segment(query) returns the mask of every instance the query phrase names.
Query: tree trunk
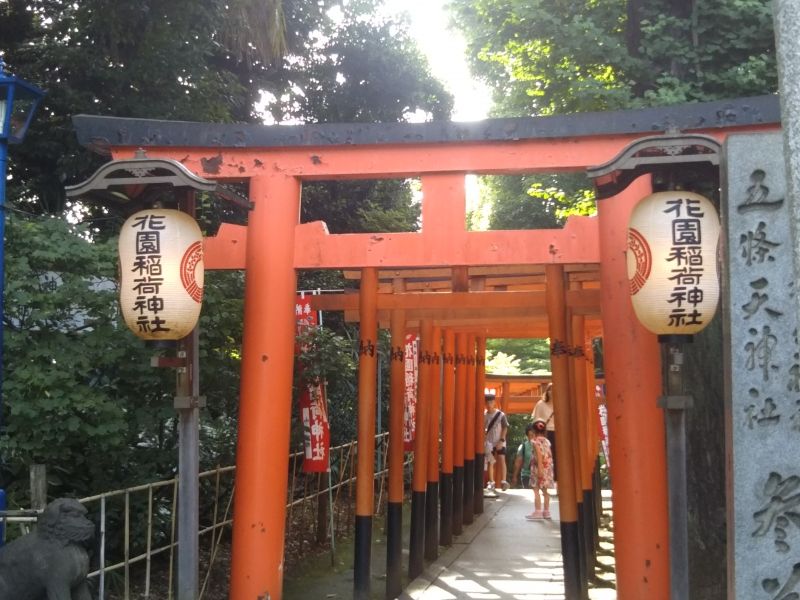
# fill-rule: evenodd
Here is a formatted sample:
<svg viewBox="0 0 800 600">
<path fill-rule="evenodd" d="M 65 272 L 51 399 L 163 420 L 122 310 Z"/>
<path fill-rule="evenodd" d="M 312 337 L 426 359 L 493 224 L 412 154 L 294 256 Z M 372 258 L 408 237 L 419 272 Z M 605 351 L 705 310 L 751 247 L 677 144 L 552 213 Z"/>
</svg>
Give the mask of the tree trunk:
<svg viewBox="0 0 800 600">
<path fill-rule="evenodd" d="M 639 49 L 641 41 L 641 22 L 642 16 L 643 0 L 628 0 L 626 9 L 627 13 L 626 30 L 625 35 L 628 54 L 633 57 L 639 57 L 641 53 Z"/>
<path fill-rule="evenodd" d="M 679 20 L 687 23 L 686 33 L 690 44 L 692 43 L 692 30 L 693 28 L 691 23 L 693 11 L 694 0 L 671 0 L 667 5 L 667 13 Z M 676 53 L 671 60 L 670 65 L 670 74 L 681 81 L 685 78 L 687 71 L 687 64 L 681 61 L 681 57 Z M 683 30 L 679 28 L 671 33 L 677 42 L 683 35 Z"/>
</svg>

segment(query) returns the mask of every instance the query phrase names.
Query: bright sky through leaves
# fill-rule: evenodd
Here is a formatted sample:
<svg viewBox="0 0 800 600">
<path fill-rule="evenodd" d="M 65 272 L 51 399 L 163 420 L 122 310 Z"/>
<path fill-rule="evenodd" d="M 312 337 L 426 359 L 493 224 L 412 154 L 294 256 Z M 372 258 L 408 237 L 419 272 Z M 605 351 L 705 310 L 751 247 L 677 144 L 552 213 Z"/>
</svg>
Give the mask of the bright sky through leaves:
<svg viewBox="0 0 800 600">
<path fill-rule="evenodd" d="M 410 18 L 411 32 L 422 52 L 428 57 L 433 75 L 444 83 L 455 96 L 455 107 L 453 117 L 454 121 L 472 121 L 486 118 L 490 107 L 490 95 L 487 88 L 471 78 L 465 59 L 465 43 L 461 34 L 448 28 L 448 16 L 444 6 L 446 0 L 385 0 L 385 5 L 390 14 L 399 14 L 406 11 Z"/>
</svg>

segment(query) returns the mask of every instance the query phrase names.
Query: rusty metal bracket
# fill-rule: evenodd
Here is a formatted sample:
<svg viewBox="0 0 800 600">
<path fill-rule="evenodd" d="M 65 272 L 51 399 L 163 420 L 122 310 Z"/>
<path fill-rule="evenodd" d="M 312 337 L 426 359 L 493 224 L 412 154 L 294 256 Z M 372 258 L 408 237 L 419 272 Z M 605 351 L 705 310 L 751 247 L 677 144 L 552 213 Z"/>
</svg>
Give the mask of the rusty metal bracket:
<svg viewBox="0 0 800 600">
<path fill-rule="evenodd" d="M 174 408 L 181 409 L 204 408 L 206 405 L 206 396 L 174 396 Z"/>
<path fill-rule="evenodd" d="M 184 368 L 187 366 L 185 352 L 183 356 L 152 356 L 150 362 L 151 367 L 164 368 Z"/>
<path fill-rule="evenodd" d="M 657 407 L 671 410 L 684 410 L 692 408 L 694 404 L 693 396 L 689 395 L 673 396 L 667 395 L 669 396 L 661 396 L 657 398 Z"/>
</svg>

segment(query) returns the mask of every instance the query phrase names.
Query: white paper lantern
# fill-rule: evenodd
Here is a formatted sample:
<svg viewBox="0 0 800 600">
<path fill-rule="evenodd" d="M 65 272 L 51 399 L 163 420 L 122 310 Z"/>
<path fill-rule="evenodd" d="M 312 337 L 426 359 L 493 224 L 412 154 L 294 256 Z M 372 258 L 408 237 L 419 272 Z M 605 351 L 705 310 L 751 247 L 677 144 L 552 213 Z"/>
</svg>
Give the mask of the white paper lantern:
<svg viewBox="0 0 800 600">
<path fill-rule="evenodd" d="M 191 332 L 198 320 L 201 307 L 204 281 L 202 234 L 196 221 L 186 213 L 169 209 L 150 209 L 133 214 L 124 224 L 119 239 L 120 271 L 121 275 L 120 294 L 121 311 L 127 325 L 138 337 L 148 340 L 175 340 L 183 338 Z"/>
<path fill-rule="evenodd" d="M 710 323 L 717 309 L 719 294 L 717 251 L 720 229 L 719 218 L 713 205 L 707 198 L 695 193 L 680 191 L 657 192 L 642 199 L 634 209 L 629 223 L 628 236 L 627 269 L 633 307 L 640 322 L 651 332 L 661 335 L 691 335 L 698 332 Z"/>
</svg>

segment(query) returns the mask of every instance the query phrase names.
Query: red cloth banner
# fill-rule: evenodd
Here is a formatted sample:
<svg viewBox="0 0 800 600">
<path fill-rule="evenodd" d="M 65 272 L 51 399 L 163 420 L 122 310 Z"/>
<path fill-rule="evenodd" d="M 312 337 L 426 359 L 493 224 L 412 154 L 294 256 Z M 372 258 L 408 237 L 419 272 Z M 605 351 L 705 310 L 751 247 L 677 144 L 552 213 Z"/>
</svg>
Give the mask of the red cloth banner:
<svg viewBox="0 0 800 600">
<path fill-rule="evenodd" d="M 295 314 L 296 316 L 296 332 L 298 336 L 303 333 L 308 329 L 318 327 L 318 322 L 317 313 L 311 307 L 310 297 L 298 296 L 296 300 Z"/>
<path fill-rule="evenodd" d="M 324 386 L 320 383 L 308 384 L 301 394 L 299 400 L 300 413 L 304 430 L 304 459 L 302 467 L 303 472 L 310 473 L 328 472 L 329 465 L 330 432 Z M 310 299 L 300 295 L 296 301 L 296 331 L 298 336 L 311 328 L 318 326 L 317 312 L 311 309 Z M 301 351 L 299 346 L 295 352 Z"/>
<path fill-rule="evenodd" d="M 302 467 L 303 472 L 310 473 L 328 472 L 329 466 L 329 457 L 330 437 L 324 389 L 321 385 L 310 385 L 302 393 L 299 402 L 304 431 L 304 459 Z"/>
<path fill-rule="evenodd" d="M 608 413 L 603 390 L 600 385 L 595 385 L 595 395 L 597 404 L 599 421 L 599 429 L 601 446 L 607 467 L 610 469 L 609 447 L 608 430 Z"/>
<path fill-rule="evenodd" d="M 403 438 L 405 451 L 413 451 L 415 432 L 418 374 L 418 337 L 414 334 L 407 334 L 405 338 L 404 353 L 405 394 L 404 395 L 404 419 Z"/>
</svg>

